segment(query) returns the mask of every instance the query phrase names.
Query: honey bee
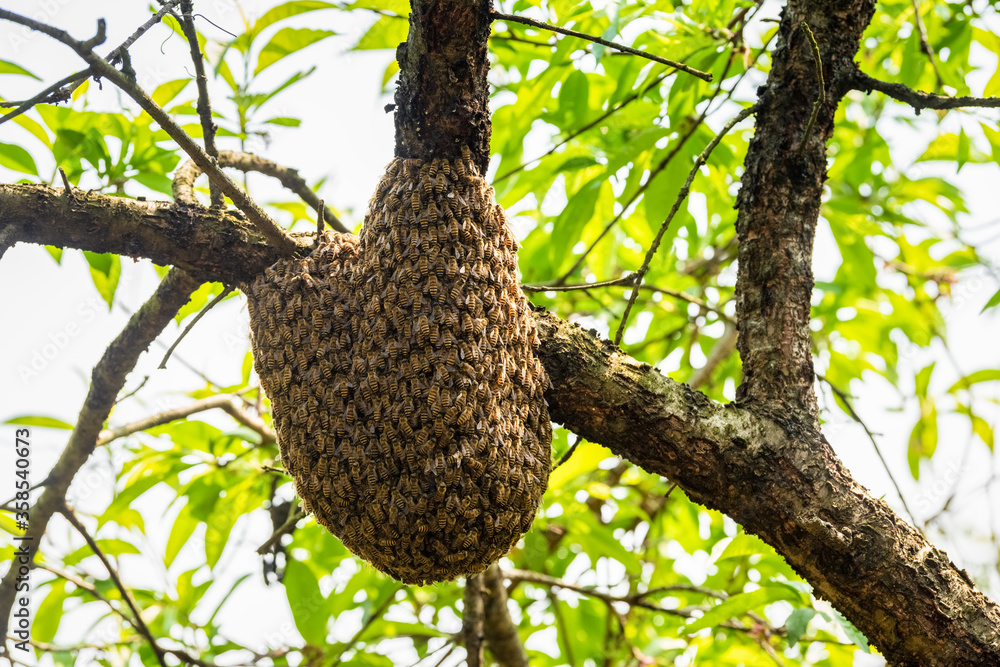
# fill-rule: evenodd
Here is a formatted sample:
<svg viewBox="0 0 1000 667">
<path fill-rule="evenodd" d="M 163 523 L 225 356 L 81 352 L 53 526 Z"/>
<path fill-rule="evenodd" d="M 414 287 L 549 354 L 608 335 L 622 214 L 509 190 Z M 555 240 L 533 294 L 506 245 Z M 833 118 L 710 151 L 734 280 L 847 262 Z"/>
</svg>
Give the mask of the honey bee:
<svg viewBox="0 0 1000 667">
<path fill-rule="evenodd" d="M 420 336 L 418 342 L 422 344 L 425 344 L 430 335 L 430 326 L 429 321 L 426 315 L 422 315 L 418 317 L 417 328 Z"/>
<path fill-rule="evenodd" d="M 464 162 L 461 160 L 455 160 L 455 170 L 459 177 L 464 178 L 466 177 L 466 171 Z"/>
<path fill-rule="evenodd" d="M 430 275 L 428 278 L 427 285 L 428 291 L 432 298 L 432 299 L 437 300 L 440 289 L 439 283 L 436 275 Z"/>
<path fill-rule="evenodd" d="M 415 215 L 419 214 L 420 210 L 420 198 L 418 192 L 414 191 L 411 196 L 411 209 Z"/>
<path fill-rule="evenodd" d="M 430 407 L 432 416 L 437 419 L 440 416 L 442 408 L 442 404 L 440 400 L 440 387 L 435 384 L 428 389 L 427 401 Z"/>
<path fill-rule="evenodd" d="M 426 196 L 431 196 L 434 190 L 434 177 L 428 174 L 426 175 L 421 175 L 421 183 L 423 191 Z"/>
<path fill-rule="evenodd" d="M 434 190 L 436 194 L 440 195 L 444 190 L 446 186 L 447 181 L 445 176 L 443 173 L 437 175 L 435 181 L 434 186 Z"/>
<path fill-rule="evenodd" d="M 467 552 L 463 550 L 450 554 L 444 558 L 445 562 L 449 564 L 456 563 L 463 560 L 467 558 Z"/>
<path fill-rule="evenodd" d="M 424 253 L 418 257 L 418 268 L 421 275 L 425 277 L 428 276 L 430 267 L 429 261 L 428 257 Z"/>
<path fill-rule="evenodd" d="M 428 203 L 427 212 L 428 214 L 427 219 L 429 219 L 430 224 L 436 225 L 438 221 L 439 217 L 439 211 L 437 206 L 433 200 Z"/>
<path fill-rule="evenodd" d="M 430 328 L 429 333 L 429 339 L 432 346 L 437 346 L 439 337 L 439 327 L 437 324 L 433 324 Z"/>
</svg>

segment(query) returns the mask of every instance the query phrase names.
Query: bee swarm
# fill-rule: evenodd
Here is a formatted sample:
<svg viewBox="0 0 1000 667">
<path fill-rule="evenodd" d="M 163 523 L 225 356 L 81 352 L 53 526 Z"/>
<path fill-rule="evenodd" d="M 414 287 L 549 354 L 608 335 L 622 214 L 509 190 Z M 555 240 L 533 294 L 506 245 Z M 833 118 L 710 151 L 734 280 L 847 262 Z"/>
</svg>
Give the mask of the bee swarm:
<svg viewBox="0 0 1000 667">
<path fill-rule="evenodd" d="M 480 572 L 508 551 L 529 527 L 548 480 L 551 428 L 542 392 L 548 381 L 534 351 L 539 343 L 534 321 L 516 278 L 516 243 L 503 210 L 466 152 L 462 159 L 396 159 L 389 165 L 373 197 L 360 237 L 326 232 L 309 258 L 280 260 L 244 289 L 248 295 L 255 367 L 270 401 L 284 465 L 293 477 L 304 506 L 354 553 L 404 583 L 426 583 Z"/>
</svg>

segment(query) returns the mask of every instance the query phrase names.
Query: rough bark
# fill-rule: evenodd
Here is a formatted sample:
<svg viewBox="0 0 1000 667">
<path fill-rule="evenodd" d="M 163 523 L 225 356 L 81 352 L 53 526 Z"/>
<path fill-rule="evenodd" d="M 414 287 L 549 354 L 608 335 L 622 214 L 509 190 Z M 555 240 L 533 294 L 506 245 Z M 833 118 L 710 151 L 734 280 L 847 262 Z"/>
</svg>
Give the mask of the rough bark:
<svg viewBox="0 0 1000 667">
<path fill-rule="evenodd" d="M 816 406 L 809 323 L 812 288 L 812 249 L 826 169 L 826 143 L 833 131 L 835 110 L 843 93 L 835 89 L 841 74 L 855 69 L 853 62 L 862 34 L 875 10 L 873 0 L 840 0 L 835 2 L 789 1 L 782 16 L 772 70 L 760 96 L 754 137 L 749 147 L 738 202 L 739 257 L 737 295 L 738 346 L 743 364 L 744 379 L 737 393 L 737 402 L 755 404 L 782 413 L 790 409 L 815 418 Z M 813 46 L 801 22 L 807 23 L 820 50 L 826 96 L 812 124 L 813 106 L 821 93 Z"/>
<path fill-rule="evenodd" d="M 481 173 L 485 174 L 489 162 L 491 129 L 489 109 L 488 62 L 488 39 L 490 31 L 491 0 L 419 0 L 411 3 L 409 39 L 398 47 L 397 56 L 401 72 L 396 94 L 396 156 L 408 158 L 459 157 L 463 146 L 468 146 Z"/>
<path fill-rule="evenodd" d="M 994 665 L 1000 663 L 1000 608 L 982 595 L 962 572 L 887 507 L 854 482 L 810 422 L 771 420 L 754 408 L 721 405 L 623 354 L 617 347 L 551 315 L 535 313 L 542 342 L 541 356 L 553 385 L 546 395 L 553 419 L 590 440 L 604 445 L 648 471 L 671 478 L 696 501 L 724 512 L 774 546 L 817 591 L 845 614 L 895 665 Z M 207 208 L 181 208 L 192 243 L 160 229 L 175 214 L 167 210 L 148 215 L 150 203 L 90 194 L 84 209 L 62 218 L 68 209 L 57 191 L 51 190 L 23 210 L 30 220 L 12 214 L 4 202 L 28 186 L 1 186 L 0 191 L 0 226 L 20 241 L 80 247 L 73 239 L 94 251 L 157 257 L 161 262 L 185 266 L 208 262 L 217 279 L 233 283 L 279 259 L 278 252 L 253 230 L 226 236 L 214 246 L 214 254 L 205 252 L 211 232 L 203 227 L 239 222 L 237 217 L 221 218 Z M 128 233 L 129 224 L 148 227 Z"/>
</svg>

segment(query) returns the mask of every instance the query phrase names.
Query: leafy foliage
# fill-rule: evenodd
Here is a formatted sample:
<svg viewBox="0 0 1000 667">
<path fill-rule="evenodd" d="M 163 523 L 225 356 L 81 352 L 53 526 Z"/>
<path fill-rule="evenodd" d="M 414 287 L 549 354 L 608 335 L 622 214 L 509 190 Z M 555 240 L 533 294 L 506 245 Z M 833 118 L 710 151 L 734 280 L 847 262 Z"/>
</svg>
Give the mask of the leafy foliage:
<svg viewBox="0 0 1000 667">
<path fill-rule="evenodd" d="M 676 58 L 714 74 L 710 84 L 645 60 L 517 24 L 496 23 L 492 40 L 494 186 L 524 239 L 520 259 L 524 283 L 549 288 L 532 294 L 536 303 L 608 335 L 620 324 L 629 284 L 564 291 L 559 288 L 613 281 L 638 268 L 698 155 L 728 118 L 752 102 L 769 69 L 776 28 L 762 20 L 772 8 L 743 0 L 609 3 L 515 0 L 502 8 Z M 559 429 L 554 440 L 555 469 L 538 520 L 503 566 L 543 574 L 550 584 L 519 582 L 510 593 L 533 665 L 594 664 L 747 664 L 848 665 L 866 641 L 838 614 L 811 596 L 810 589 L 773 550 L 720 515 L 693 504 L 667 481 L 616 459 L 606 450 Z M 909 440 L 908 463 L 914 479 L 940 446 L 944 415 L 965 418 L 977 444 L 993 450 L 997 369 L 974 369 L 946 388 L 935 381 L 940 368 L 906 363 L 922 350 L 948 344 L 943 308 L 964 276 L 988 266 L 959 223 L 968 209 L 957 178 L 915 174 L 914 164 L 1000 164 L 1000 135 L 995 118 L 972 112 L 916 120 L 892 101 L 852 94 L 838 112 L 820 231 L 838 261 L 817 284 L 812 318 L 818 370 L 834 392 L 825 417 L 838 416 L 853 384 L 878 376 L 919 409 Z M 168 573 L 169 585 L 131 588 L 151 631 L 206 660 L 228 661 L 246 648 L 224 638 L 218 614 L 233 594 L 262 580 L 255 571 L 233 571 L 238 529 L 252 524 L 280 528 L 275 511 L 294 495 L 271 440 L 247 426 L 219 427 L 194 416 L 114 442 L 111 459 L 120 461 L 113 500 L 95 520 L 97 543 L 116 562 L 142 561 Z M 726 136 L 694 179 L 693 193 L 671 224 L 645 279 L 623 340 L 630 354 L 719 399 L 732 399 L 741 371 L 733 349 L 736 193 L 750 130 L 743 126 Z M 274 663 L 389 665 L 398 654 L 432 661 L 452 650 L 463 598 L 459 583 L 404 589 L 351 556 L 336 539 L 306 518 L 290 540 L 273 548 L 270 582 L 282 581 L 294 627 L 265 655 Z M 228 103 L 215 105 L 221 140 L 242 148 L 248 138 L 301 123 L 294 115 L 271 116 L 268 105 L 316 70 L 283 71 L 283 59 L 337 34 L 331 30 L 291 27 L 288 20 L 315 12 L 371 15 L 371 23 L 352 48 L 384 51 L 386 90 L 398 69 L 390 52 L 406 35 L 408 5 L 400 0 L 294 1 L 273 6 L 226 43 L 200 40 Z M 144 114 L 91 112 L 82 88 L 68 107 L 44 105 L 16 120 L 34 143 L 0 145 L 0 166 L 34 178 L 43 154 L 75 184 L 86 173 L 116 195 L 170 194 L 170 175 L 180 160 L 176 146 Z M 881 2 L 858 58 L 863 71 L 919 89 L 995 96 L 1000 90 L 1000 74 L 993 74 L 983 92 L 967 86 L 976 48 L 1000 55 L 1000 42 L 967 2 L 922 3 L 923 21 L 939 59 L 936 69 L 922 52 L 909 0 Z M 43 642 L 79 639 L 58 610 L 84 607 L 115 624 L 117 636 L 92 658 L 99 665 L 156 660 L 131 625 L 99 599 L 121 606 L 121 595 L 85 546 L 44 558 L 54 576 L 43 585 L 34 638 Z M 231 393 L 248 413 L 270 418 L 247 357 L 232 360 L 244 372 L 237 386 L 193 389 L 191 401 Z M 177 78 L 150 92 L 198 138 L 194 87 Z M 120 257 L 86 254 L 94 286 L 110 307 L 121 274 Z M 907 165 L 888 139 L 918 125 L 935 136 Z M 223 289 L 217 284 L 203 287 L 178 319 L 192 315 Z M 24 416 L 7 423 L 66 429 L 60 419 Z M 270 207 L 304 221 L 305 206 L 278 201 Z M 19 64 L 0 60 L 0 74 L 34 77 Z M 359 633 L 345 638 L 334 626 L 349 618 Z M 278 70 L 281 82 L 263 86 L 261 74 Z M 1000 302 L 1000 291 L 985 305 L 988 317 Z M 72 663 L 72 655 L 55 651 L 55 662 Z"/>
</svg>

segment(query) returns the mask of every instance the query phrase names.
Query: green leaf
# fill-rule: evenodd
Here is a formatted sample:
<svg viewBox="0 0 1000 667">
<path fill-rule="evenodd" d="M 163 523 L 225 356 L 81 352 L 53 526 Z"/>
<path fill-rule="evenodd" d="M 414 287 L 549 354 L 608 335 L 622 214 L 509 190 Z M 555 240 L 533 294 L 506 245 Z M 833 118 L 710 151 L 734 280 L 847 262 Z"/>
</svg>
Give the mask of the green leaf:
<svg viewBox="0 0 1000 667">
<path fill-rule="evenodd" d="M 0 74 L 10 74 L 27 76 L 39 81 L 41 81 L 41 78 L 15 63 L 0 59 Z"/>
<path fill-rule="evenodd" d="M 262 123 L 288 127 L 299 127 L 301 124 L 301 120 L 297 118 L 280 116 L 263 121 Z"/>
<path fill-rule="evenodd" d="M 13 417 L 4 422 L 6 424 L 17 425 L 34 426 L 44 428 L 52 428 L 57 429 L 72 430 L 74 426 L 67 422 L 55 418 L 42 416 L 26 416 Z"/>
<path fill-rule="evenodd" d="M 746 557 L 748 556 L 773 553 L 773 549 L 759 538 L 757 536 L 741 532 L 733 538 L 723 551 L 723 553 L 717 558 L 717 562 L 729 559 Z"/>
<path fill-rule="evenodd" d="M 774 584 L 750 592 L 733 595 L 714 607 L 710 608 L 701 618 L 694 622 L 682 627 L 682 633 L 691 634 L 703 629 L 715 626 L 732 618 L 736 618 L 750 611 L 779 600 L 798 601 L 804 597 L 802 593 L 786 585 L 780 584 Z"/>
<path fill-rule="evenodd" d="M 13 144 L 8 144 L 0 142 L 0 166 L 19 172 L 35 176 L 38 175 L 37 168 L 33 158 L 28 151 L 20 146 Z"/>
<path fill-rule="evenodd" d="M 957 171 L 960 172 L 963 166 L 969 161 L 970 141 L 963 128 L 960 133 L 958 143 L 956 160 L 957 162 Z"/>
<path fill-rule="evenodd" d="M 191 516 L 186 505 L 181 510 L 174 522 L 165 549 L 164 563 L 169 567 L 176 557 L 179 552 L 188 541 L 199 523 L 195 518 Z"/>
<path fill-rule="evenodd" d="M 284 584 L 288 601 L 296 627 L 307 643 L 316 646 L 323 646 L 326 642 L 327 613 L 325 607 L 325 599 L 320 590 L 318 581 L 309 566 L 295 559 L 289 559 L 285 571 Z"/>
<path fill-rule="evenodd" d="M 164 107 L 186 88 L 192 79 L 188 78 L 178 79 L 166 82 L 158 86 L 154 91 L 151 97 L 159 106 Z"/>
<path fill-rule="evenodd" d="M 1000 303 L 1000 290 L 998 290 L 987 302 L 982 309 L 981 313 L 989 309 L 996 308 Z"/>
<path fill-rule="evenodd" d="M 109 306 L 109 311 L 113 304 L 115 294 L 121 274 L 121 260 L 118 255 L 93 253 L 89 251 L 83 251 L 88 262 L 92 279 L 96 289 Z"/>
<path fill-rule="evenodd" d="M 258 74 L 281 59 L 306 47 L 336 34 L 336 32 L 324 30 L 285 28 L 278 31 L 263 48 L 259 54 L 256 68 L 254 74 Z"/>
<path fill-rule="evenodd" d="M 816 614 L 816 610 L 812 608 L 799 608 L 794 610 L 786 620 L 785 625 L 787 633 L 787 639 L 790 646 L 794 646 L 807 631 L 809 623 Z"/>
<path fill-rule="evenodd" d="M 392 16 L 381 16 L 358 41 L 352 50 L 395 49 L 401 42 L 406 41 L 408 30 L 408 21 Z"/>
<path fill-rule="evenodd" d="M 51 584 L 51 589 L 42 601 L 34 615 L 31 630 L 32 640 L 40 642 L 51 643 L 55 637 L 64 614 L 63 609 L 67 595 L 66 585 L 68 581 L 61 579 L 56 579 Z"/>
<path fill-rule="evenodd" d="M 869 643 L 865 635 L 854 626 L 838 611 L 832 610 L 833 615 L 840 624 L 848 637 L 854 644 L 867 653 L 871 652 Z"/>
<path fill-rule="evenodd" d="M 957 381 L 948 389 L 948 393 L 954 393 L 959 390 L 969 388 L 973 385 L 978 383 L 985 382 L 1000 381 L 1000 369 L 985 369 L 971 373 Z"/>
</svg>

